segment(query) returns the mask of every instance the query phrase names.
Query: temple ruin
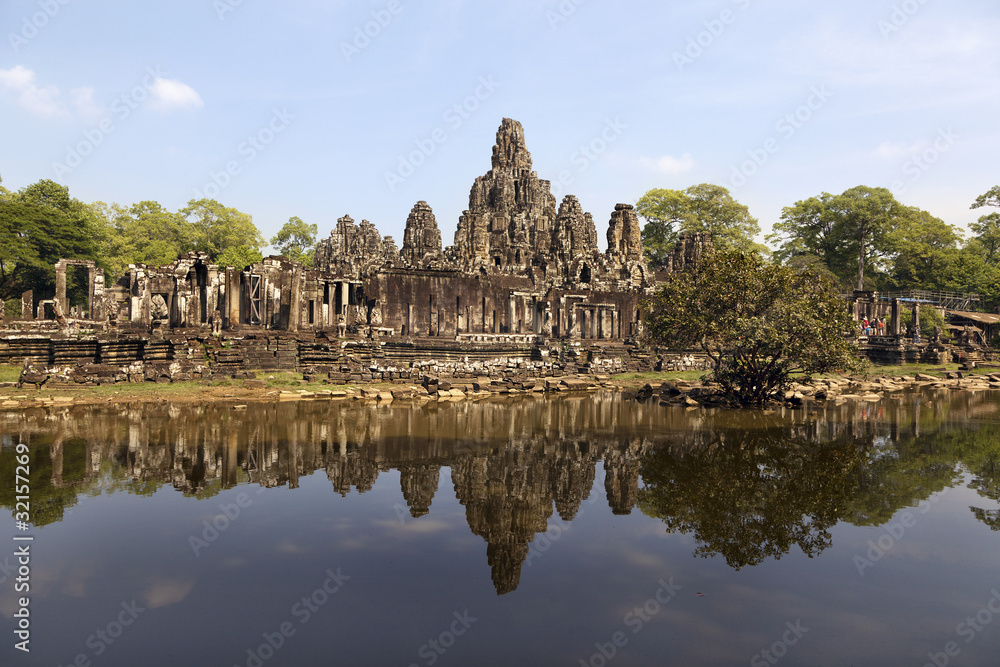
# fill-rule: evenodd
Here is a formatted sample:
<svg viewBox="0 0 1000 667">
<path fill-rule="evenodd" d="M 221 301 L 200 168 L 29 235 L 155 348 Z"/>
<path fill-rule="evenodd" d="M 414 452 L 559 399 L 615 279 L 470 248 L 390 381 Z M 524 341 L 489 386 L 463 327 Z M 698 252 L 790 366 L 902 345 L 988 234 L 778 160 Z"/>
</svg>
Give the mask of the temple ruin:
<svg viewBox="0 0 1000 667">
<path fill-rule="evenodd" d="M 46 369 L 35 374 L 81 383 L 252 376 L 255 370 L 296 370 L 337 383 L 373 381 L 426 381 L 428 376 L 512 380 L 584 373 L 707 368 L 707 362 L 689 354 L 658 356 L 641 343 L 644 301 L 658 281 L 644 259 L 640 222 L 633 206 L 619 203 L 609 215 L 604 252 L 599 247 L 596 223 L 574 195 L 555 200 L 550 182 L 537 177 L 520 122 L 504 118 L 497 132 L 489 171 L 472 183 L 468 207 L 459 218 L 452 245 L 445 246 L 431 205 L 417 201 L 407 218 L 401 247 L 369 221 L 343 216 L 315 249 L 314 268 L 274 255 L 245 268 L 215 266 L 205 253 L 193 252 L 166 266 L 132 265 L 116 284 L 106 285 L 103 271 L 91 261 L 62 260 L 56 264 L 56 295 L 36 303 L 30 290 L 22 296 L 22 319 L 5 322 L 0 338 L 0 362 L 29 363 Z M 849 298 L 855 317 L 883 315 L 891 308 L 895 327 L 885 335 L 861 337 L 861 352 L 881 363 L 969 361 L 993 358 L 982 350 L 995 332 L 998 316 L 942 308 L 961 335 L 945 345 L 937 333 L 925 332 L 921 341 L 908 337 L 898 328 L 903 307 L 917 311 L 925 299 L 888 299 L 875 293 L 859 292 Z M 661 272 L 692 271 L 712 244 L 708 234 L 683 234 Z M 67 297 L 67 271 L 75 270 L 76 298 L 86 302 L 72 304 Z"/>
<path fill-rule="evenodd" d="M 490 170 L 472 184 L 468 208 L 459 219 L 453 245 L 446 247 L 430 204 L 417 201 L 407 219 L 401 248 L 366 219 L 357 224 L 350 216 L 341 217 L 325 239 L 317 244 L 313 269 L 275 255 L 246 268 L 216 266 L 205 253 L 193 252 L 166 266 L 131 265 L 116 285 L 105 286 L 103 272 L 89 261 L 87 304 L 70 305 L 66 297 L 66 267 L 81 263 L 67 259 L 57 264 L 57 294 L 53 302 L 33 303 L 30 292 L 24 295 L 26 318 L 15 327 L 22 331 L 94 332 L 100 349 L 104 338 L 136 337 L 148 349 L 150 337 L 178 340 L 180 349 L 168 352 L 162 360 L 178 359 L 192 339 L 268 340 L 239 365 L 246 368 L 299 368 L 312 359 L 301 351 L 313 343 L 339 349 L 334 341 L 352 340 L 362 347 L 437 349 L 439 356 L 470 351 L 495 356 L 545 357 L 545 346 L 607 344 L 613 357 L 625 358 L 621 346 L 634 342 L 642 331 L 642 300 L 655 287 L 655 277 L 644 259 L 639 219 L 632 205 L 619 203 L 609 217 L 606 252 L 599 248 L 595 220 L 572 194 L 557 203 L 549 183 L 534 172 L 521 123 L 505 118 L 497 132 Z M 683 236 L 671 264 L 680 270 L 697 262 L 708 237 Z M 332 353 L 311 358 L 333 368 L 346 360 Z M 120 351 L 110 356 L 131 361 L 147 360 L 141 349 L 131 356 Z M 274 338 L 285 336 L 297 341 L 280 350 Z M 41 349 L 21 357 L 45 362 Z M 92 362 L 109 361 L 98 349 Z M 16 349 L 5 355 L 16 360 Z M 47 361 L 58 361 L 55 351 Z"/>
</svg>

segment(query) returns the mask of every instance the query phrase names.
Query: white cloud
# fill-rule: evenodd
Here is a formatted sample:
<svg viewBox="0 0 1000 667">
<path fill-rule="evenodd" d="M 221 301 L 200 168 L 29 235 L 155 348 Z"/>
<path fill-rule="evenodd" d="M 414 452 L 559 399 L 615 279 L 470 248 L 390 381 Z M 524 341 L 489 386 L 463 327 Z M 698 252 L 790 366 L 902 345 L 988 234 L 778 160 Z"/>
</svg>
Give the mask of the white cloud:
<svg viewBox="0 0 1000 667">
<path fill-rule="evenodd" d="M 94 87 L 81 87 L 71 91 L 71 94 L 74 106 L 79 113 L 85 116 L 96 116 L 101 114 L 102 110 L 94 101 Z"/>
<path fill-rule="evenodd" d="M 694 165 L 694 161 L 691 153 L 686 153 L 679 158 L 668 155 L 657 158 L 649 158 L 643 157 L 639 159 L 639 163 L 643 168 L 652 170 L 664 175 L 675 175 L 691 171 Z"/>
<path fill-rule="evenodd" d="M 60 94 L 59 89 L 55 86 L 42 86 L 37 83 L 35 73 L 20 64 L 10 69 L 0 69 L 0 89 L 15 96 L 17 104 L 32 113 L 48 117 L 61 116 L 67 114 L 59 100 Z"/>
<path fill-rule="evenodd" d="M 182 82 L 164 78 L 156 78 L 151 89 L 153 107 L 161 109 L 195 109 L 203 107 L 204 103 L 200 95 L 193 88 Z"/>
</svg>

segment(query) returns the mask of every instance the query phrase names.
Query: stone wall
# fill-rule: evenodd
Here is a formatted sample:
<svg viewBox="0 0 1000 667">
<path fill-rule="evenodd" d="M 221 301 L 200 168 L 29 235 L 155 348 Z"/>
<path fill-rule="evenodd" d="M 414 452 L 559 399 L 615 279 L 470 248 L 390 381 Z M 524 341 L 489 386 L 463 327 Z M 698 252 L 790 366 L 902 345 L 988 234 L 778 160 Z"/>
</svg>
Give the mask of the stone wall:
<svg viewBox="0 0 1000 667">
<path fill-rule="evenodd" d="M 21 381 L 28 384 L 58 386 L 224 379 L 252 379 L 260 371 L 294 371 L 311 380 L 338 385 L 378 382 L 419 382 L 428 377 L 459 379 L 524 380 L 583 375 L 602 375 L 659 370 L 695 370 L 707 368 L 704 358 L 693 355 L 664 355 L 630 344 L 595 341 L 582 341 L 545 345 L 527 336 L 518 345 L 505 337 L 477 337 L 458 341 L 428 338 L 405 340 L 336 339 L 320 334 L 264 334 L 253 332 L 244 335 L 206 336 L 194 329 L 165 336 L 104 339 L 0 338 L 0 363 L 22 363 Z"/>
</svg>

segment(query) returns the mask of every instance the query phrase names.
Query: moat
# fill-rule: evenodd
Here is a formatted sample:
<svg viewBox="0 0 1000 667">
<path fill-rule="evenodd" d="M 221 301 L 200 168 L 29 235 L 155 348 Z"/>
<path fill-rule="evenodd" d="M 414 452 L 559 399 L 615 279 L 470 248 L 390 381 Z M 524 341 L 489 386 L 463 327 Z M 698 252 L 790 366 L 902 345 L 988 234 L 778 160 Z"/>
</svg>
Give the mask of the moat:
<svg viewBox="0 0 1000 667">
<path fill-rule="evenodd" d="M 16 651 L 10 630 L 0 648 L 0 664 L 78 665 L 658 665 L 995 664 L 1000 642 L 1000 397 L 994 392 L 923 388 L 897 393 L 877 403 L 853 401 L 811 409 L 760 412 L 670 407 L 633 401 L 620 392 L 390 405 L 319 402 L 229 405 L 54 406 L 0 413 L 0 504 L 11 513 L 4 535 L 31 535 L 31 653 Z M 31 530 L 14 530 L 16 445 L 25 444 L 30 454 Z M 0 612 L 7 628 L 15 626 L 15 541 L 0 551 Z"/>
</svg>

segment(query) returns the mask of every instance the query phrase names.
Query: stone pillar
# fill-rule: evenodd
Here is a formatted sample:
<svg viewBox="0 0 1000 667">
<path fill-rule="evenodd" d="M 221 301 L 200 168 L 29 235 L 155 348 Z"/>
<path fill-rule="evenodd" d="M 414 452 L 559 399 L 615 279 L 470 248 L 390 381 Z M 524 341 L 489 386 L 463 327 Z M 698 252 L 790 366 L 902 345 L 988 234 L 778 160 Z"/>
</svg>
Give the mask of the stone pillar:
<svg viewBox="0 0 1000 667">
<path fill-rule="evenodd" d="M 287 324 L 287 330 L 292 331 L 298 331 L 300 327 L 302 306 L 302 301 L 301 303 L 303 274 L 301 267 L 295 267 L 291 273 L 291 280 L 290 291 L 288 299 L 289 305 L 289 320 Z"/>
<path fill-rule="evenodd" d="M 93 277 L 91 281 L 92 291 L 89 315 L 92 320 L 104 322 L 108 320 L 110 313 L 106 312 L 106 296 L 105 275 L 103 269 L 92 270 Z"/>
<path fill-rule="evenodd" d="M 65 260 L 60 260 L 55 264 L 56 278 L 56 283 L 54 303 L 54 310 L 58 313 L 68 313 L 68 304 L 66 300 L 66 284 L 67 278 L 66 274 L 67 268 L 67 264 Z"/>
<path fill-rule="evenodd" d="M 34 316 L 33 290 L 27 290 L 21 294 L 22 307 L 22 311 L 21 319 L 26 320 L 30 320 L 34 319 L 33 314 Z"/>
<path fill-rule="evenodd" d="M 226 305 L 227 327 L 231 329 L 235 327 L 240 323 L 241 301 L 241 272 L 232 267 L 225 268 L 226 292 Z"/>
<path fill-rule="evenodd" d="M 94 317 L 96 285 L 96 280 L 97 268 L 93 265 L 88 265 L 88 293 L 87 314 L 87 318 L 92 320 L 97 318 Z"/>
<path fill-rule="evenodd" d="M 213 265 L 207 272 L 206 301 L 206 313 L 210 319 L 217 310 L 221 311 L 219 301 L 219 297 L 221 281 L 220 282 L 218 268 Z"/>
<path fill-rule="evenodd" d="M 901 313 L 900 302 L 898 298 L 893 298 L 891 305 L 891 317 L 890 334 L 893 336 L 899 336 L 901 332 L 901 326 L 900 319 Z"/>
<path fill-rule="evenodd" d="M 913 305 L 912 316 L 912 323 L 913 331 L 916 331 L 919 326 L 919 319 L 920 309 L 919 302 L 915 302 Z M 920 332 L 922 338 L 925 334 L 925 332 Z"/>
</svg>

